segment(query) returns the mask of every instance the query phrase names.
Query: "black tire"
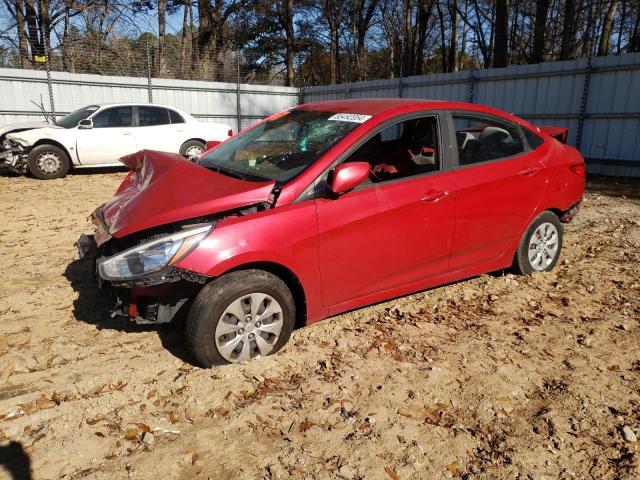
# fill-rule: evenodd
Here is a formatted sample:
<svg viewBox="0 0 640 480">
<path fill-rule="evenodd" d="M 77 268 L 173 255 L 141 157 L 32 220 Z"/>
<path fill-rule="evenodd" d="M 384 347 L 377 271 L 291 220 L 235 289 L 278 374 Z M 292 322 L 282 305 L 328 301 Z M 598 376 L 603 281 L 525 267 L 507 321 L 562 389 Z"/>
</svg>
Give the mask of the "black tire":
<svg viewBox="0 0 640 480">
<path fill-rule="evenodd" d="M 545 211 L 534 219 L 527 229 L 520 242 L 515 256 L 513 268 L 516 273 L 523 275 L 528 275 L 536 271 L 549 271 L 553 269 L 559 258 L 561 252 L 563 239 L 563 225 L 555 214 L 549 211 Z M 538 227 L 544 224 L 550 224 L 555 227 L 557 234 L 557 248 L 553 257 L 548 264 L 541 266 L 534 267 L 529 258 L 530 245 L 531 239 Z"/>
<path fill-rule="evenodd" d="M 60 148 L 56 146 L 48 144 L 43 144 L 33 148 L 29 154 L 27 163 L 28 171 L 35 177 L 42 180 L 56 179 L 66 176 L 70 166 L 70 159 L 66 152 Z M 50 161 L 59 163 L 49 169 L 42 165 L 43 157 L 50 156 Z"/>
<path fill-rule="evenodd" d="M 191 149 L 195 147 L 200 149 L 201 151 L 200 153 L 204 152 L 206 148 L 206 144 L 199 140 L 189 140 L 183 144 L 180 149 L 180 154 L 184 156 L 192 161 L 196 161 L 198 158 L 189 157 L 188 154 L 189 149 Z"/>
<path fill-rule="evenodd" d="M 205 286 L 196 297 L 190 310 L 186 321 L 185 336 L 188 349 L 197 364 L 203 367 L 207 368 L 213 365 L 224 365 L 232 362 L 224 358 L 217 348 L 215 334 L 216 328 L 228 306 L 238 299 L 253 293 L 267 294 L 277 301 L 282 310 L 282 329 L 269 354 L 270 355 L 280 350 L 287 342 L 295 325 L 296 312 L 294 299 L 287 285 L 278 277 L 268 272 L 260 270 L 243 270 L 229 273 L 218 278 Z"/>
</svg>

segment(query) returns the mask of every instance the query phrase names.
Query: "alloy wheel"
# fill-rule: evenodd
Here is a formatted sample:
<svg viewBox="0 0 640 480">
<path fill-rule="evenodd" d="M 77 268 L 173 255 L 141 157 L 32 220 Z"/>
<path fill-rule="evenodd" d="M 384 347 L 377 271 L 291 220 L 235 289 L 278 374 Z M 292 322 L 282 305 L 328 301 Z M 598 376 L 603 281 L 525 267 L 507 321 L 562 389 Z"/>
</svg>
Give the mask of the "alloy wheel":
<svg viewBox="0 0 640 480">
<path fill-rule="evenodd" d="M 552 264 L 558 252 L 558 242 L 559 238 L 556 226 L 548 222 L 546 222 L 539 225 L 530 237 L 528 252 L 528 259 L 531 266 L 535 271 L 543 271 Z"/>
<path fill-rule="evenodd" d="M 281 333 L 283 326 L 283 311 L 281 306 L 272 296 L 262 293 L 251 293 L 235 300 L 225 309 L 216 326 L 215 333 L 216 348 L 223 358 L 232 363 L 236 363 L 250 360 L 268 355 L 273 349 Z"/>
</svg>

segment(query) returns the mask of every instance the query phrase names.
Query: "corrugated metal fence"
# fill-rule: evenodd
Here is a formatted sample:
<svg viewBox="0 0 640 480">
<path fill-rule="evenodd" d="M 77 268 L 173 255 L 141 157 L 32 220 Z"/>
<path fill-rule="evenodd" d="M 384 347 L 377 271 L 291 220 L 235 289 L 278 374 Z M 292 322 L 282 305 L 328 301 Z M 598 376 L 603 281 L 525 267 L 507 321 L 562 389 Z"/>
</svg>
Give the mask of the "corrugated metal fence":
<svg viewBox="0 0 640 480">
<path fill-rule="evenodd" d="M 565 126 L 569 128 L 569 143 L 578 147 L 587 160 L 589 172 L 610 175 L 640 177 L 640 53 L 616 56 L 517 66 L 500 69 L 491 69 L 419 76 L 307 88 L 302 90 L 301 101 L 306 102 L 349 98 L 392 97 L 419 98 L 458 101 L 469 101 L 495 107 L 515 114 L 535 124 Z"/>
<path fill-rule="evenodd" d="M 298 103 L 298 90 L 294 88 L 271 86 L 183 80 L 107 76 L 51 72 L 51 86 L 56 115 L 62 115 L 88 104 L 111 102 L 147 102 L 151 99 L 156 103 L 176 107 L 202 120 L 227 123 L 237 132 L 239 121 L 243 128 L 273 113 L 292 107 Z M 17 122 L 43 120 L 37 105 L 42 102 L 46 109 L 50 110 L 50 95 L 46 72 L 28 70 L 0 68 L 0 125 Z"/>
</svg>

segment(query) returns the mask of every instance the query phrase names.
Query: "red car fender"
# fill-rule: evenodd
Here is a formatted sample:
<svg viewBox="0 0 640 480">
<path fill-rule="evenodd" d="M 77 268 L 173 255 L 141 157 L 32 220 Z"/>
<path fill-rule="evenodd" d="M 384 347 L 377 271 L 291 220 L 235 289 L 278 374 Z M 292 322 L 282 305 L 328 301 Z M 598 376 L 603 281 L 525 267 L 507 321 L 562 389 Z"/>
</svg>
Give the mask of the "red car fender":
<svg viewBox="0 0 640 480">
<path fill-rule="evenodd" d="M 327 316 L 327 310 L 322 304 L 319 260 L 318 259 L 318 228 L 315 203 L 308 201 L 251 214 L 245 217 L 239 216 L 229 217 L 219 222 L 206 239 L 202 241 L 196 249 L 175 265 L 180 268 L 214 277 L 218 277 L 232 270 L 240 268 L 251 268 L 251 264 L 272 265 L 286 269 L 297 278 L 304 292 L 307 309 L 307 323 L 311 323 Z"/>
</svg>

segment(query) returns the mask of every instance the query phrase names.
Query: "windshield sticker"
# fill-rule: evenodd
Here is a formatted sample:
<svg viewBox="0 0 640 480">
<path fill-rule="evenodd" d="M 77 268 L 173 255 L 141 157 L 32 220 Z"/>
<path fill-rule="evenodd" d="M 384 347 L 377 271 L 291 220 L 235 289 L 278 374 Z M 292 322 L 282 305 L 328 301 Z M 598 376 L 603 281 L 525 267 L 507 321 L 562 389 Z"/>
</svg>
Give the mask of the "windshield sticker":
<svg viewBox="0 0 640 480">
<path fill-rule="evenodd" d="M 363 123 L 372 117 L 369 115 L 359 114 L 343 113 L 338 113 L 328 118 L 329 121 L 337 121 L 359 123 Z"/>
</svg>

